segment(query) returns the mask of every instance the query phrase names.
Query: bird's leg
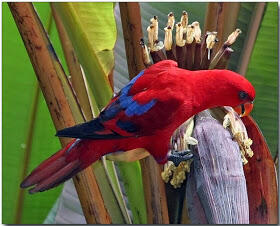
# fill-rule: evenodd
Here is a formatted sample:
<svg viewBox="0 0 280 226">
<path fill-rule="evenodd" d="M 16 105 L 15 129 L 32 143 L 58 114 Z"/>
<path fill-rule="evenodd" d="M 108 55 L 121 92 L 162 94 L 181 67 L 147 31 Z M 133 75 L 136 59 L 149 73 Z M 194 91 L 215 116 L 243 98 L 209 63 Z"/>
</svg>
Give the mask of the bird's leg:
<svg viewBox="0 0 280 226">
<path fill-rule="evenodd" d="M 172 161 L 176 167 L 183 161 L 186 161 L 192 158 L 193 157 L 193 153 L 192 155 L 191 150 L 187 149 L 188 150 L 177 151 L 171 150 L 171 154 L 170 152 L 167 157 L 168 161 Z"/>
</svg>

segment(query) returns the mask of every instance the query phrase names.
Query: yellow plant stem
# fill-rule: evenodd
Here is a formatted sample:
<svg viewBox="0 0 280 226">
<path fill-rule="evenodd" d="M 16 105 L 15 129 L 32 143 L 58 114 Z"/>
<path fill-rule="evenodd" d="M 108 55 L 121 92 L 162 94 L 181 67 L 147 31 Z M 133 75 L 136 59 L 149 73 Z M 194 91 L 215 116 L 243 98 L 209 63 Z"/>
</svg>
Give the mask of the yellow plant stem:
<svg viewBox="0 0 280 226">
<path fill-rule="evenodd" d="M 141 20 L 140 5 L 136 2 L 119 2 L 123 32 L 125 43 L 126 54 L 129 73 L 130 79 L 137 75 L 139 72 L 145 68 L 142 58 L 142 51 L 141 47 L 139 43 L 141 38 L 143 37 L 141 25 L 142 25 Z"/>
<path fill-rule="evenodd" d="M 27 176 L 29 163 L 30 161 L 34 131 L 37 114 L 39 99 L 40 92 L 40 88 L 38 82 L 39 81 L 35 81 L 35 89 L 31 108 L 31 112 L 30 117 L 28 123 L 27 136 L 24 144 L 23 151 L 24 158 L 23 161 L 23 167 L 21 177 L 21 181 Z M 15 224 L 20 224 L 22 219 L 22 215 L 24 200 L 24 190 L 20 188 L 18 195 L 16 207 L 16 208 Z M 50 13 L 48 18 L 47 25 L 47 30 L 48 34 L 50 34 L 52 22 L 52 17 Z"/>
<path fill-rule="evenodd" d="M 162 170 L 159 164 L 158 165 L 152 156 L 148 156 L 140 161 L 142 173 L 144 191 L 146 203 L 147 213 L 147 218 L 148 224 L 169 224 L 169 218 L 167 204 L 165 189 L 164 183 L 161 177 L 161 172 Z"/>
</svg>

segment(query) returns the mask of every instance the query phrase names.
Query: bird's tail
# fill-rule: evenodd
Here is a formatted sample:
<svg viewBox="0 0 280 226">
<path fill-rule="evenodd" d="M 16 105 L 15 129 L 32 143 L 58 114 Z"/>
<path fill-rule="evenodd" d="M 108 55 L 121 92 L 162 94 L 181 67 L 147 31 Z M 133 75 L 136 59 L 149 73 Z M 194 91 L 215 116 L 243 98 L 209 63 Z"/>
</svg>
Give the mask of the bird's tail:
<svg viewBox="0 0 280 226">
<path fill-rule="evenodd" d="M 56 153 L 43 162 L 36 168 L 32 171 L 30 175 L 26 177 L 20 185 L 21 188 L 26 188 L 32 186 L 34 187 L 29 190 L 30 194 L 47 190 L 52 188 L 66 181 L 98 159 L 104 154 L 97 151 L 91 151 L 92 147 L 95 146 L 90 140 L 84 140 L 76 139 L 71 142 L 64 148 L 60 150 Z"/>
</svg>

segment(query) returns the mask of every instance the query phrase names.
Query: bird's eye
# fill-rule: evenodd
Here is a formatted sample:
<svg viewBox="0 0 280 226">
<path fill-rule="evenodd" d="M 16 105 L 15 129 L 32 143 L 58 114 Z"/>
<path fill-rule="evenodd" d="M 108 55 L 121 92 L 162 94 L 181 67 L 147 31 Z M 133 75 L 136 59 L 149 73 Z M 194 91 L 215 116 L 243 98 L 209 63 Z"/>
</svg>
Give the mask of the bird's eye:
<svg viewBox="0 0 280 226">
<path fill-rule="evenodd" d="M 242 100 L 246 99 L 248 96 L 248 94 L 244 91 L 240 91 L 239 94 L 239 98 Z"/>
</svg>

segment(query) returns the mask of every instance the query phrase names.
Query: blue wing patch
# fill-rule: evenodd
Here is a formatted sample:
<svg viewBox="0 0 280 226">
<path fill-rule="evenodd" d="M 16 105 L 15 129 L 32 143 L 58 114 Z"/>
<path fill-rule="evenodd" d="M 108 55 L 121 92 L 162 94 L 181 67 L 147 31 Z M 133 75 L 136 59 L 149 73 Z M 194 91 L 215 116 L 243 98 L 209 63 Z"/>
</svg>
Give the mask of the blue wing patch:
<svg viewBox="0 0 280 226">
<path fill-rule="evenodd" d="M 157 100 L 153 99 L 146 104 L 142 105 L 133 100 L 133 97 L 128 95 L 129 91 L 134 83 L 136 82 L 136 80 L 144 74 L 144 70 L 142 70 L 139 74 L 130 81 L 127 86 L 123 88 L 120 94 L 119 100 L 120 102 L 120 106 L 124 109 L 126 109 L 125 112 L 126 115 L 130 117 L 134 115 L 138 115 L 138 116 L 143 114 L 153 107 Z"/>
<path fill-rule="evenodd" d="M 121 91 L 120 95 L 120 99 L 121 97 L 122 99 L 128 96 L 129 91 L 132 86 L 136 81 L 137 79 L 141 77 L 144 73 L 145 70 L 142 70 L 139 74 L 132 79 Z"/>
<path fill-rule="evenodd" d="M 103 111 L 100 114 L 100 118 L 104 121 L 110 120 L 114 118 L 119 112 L 125 109 L 125 114 L 130 117 L 136 115 L 138 116 L 143 114 L 153 107 L 156 102 L 155 98 L 143 105 L 140 104 L 135 101 L 132 96 L 129 95 L 129 92 L 134 83 L 144 74 L 144 70 L 143 70 L 135 77 L 120 91 L 119 98 L 109 106 Z"/>
<path fill-rule="evenodd" d="M 134 115 L 138 115 L 137 116 L 141 115 L 145 113 L 153 107 L 156 102 L 156 101 L 157 100 L 153 99 L 146 104 L 142 105 L 133 100 L 131 104 L 129 105 L 125 111 L 125 114 L 130 117 Z M 128 97 L 131 98 L 132 100 L 132 97 Z"/>
</svg>

